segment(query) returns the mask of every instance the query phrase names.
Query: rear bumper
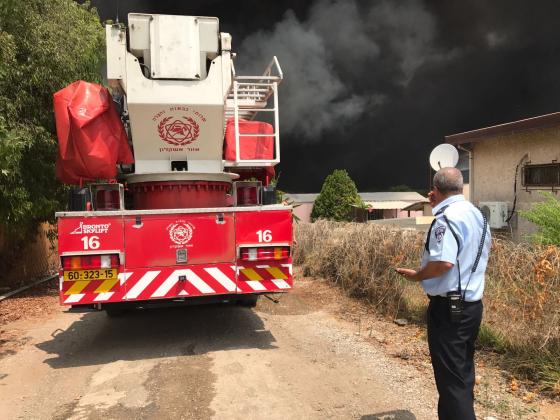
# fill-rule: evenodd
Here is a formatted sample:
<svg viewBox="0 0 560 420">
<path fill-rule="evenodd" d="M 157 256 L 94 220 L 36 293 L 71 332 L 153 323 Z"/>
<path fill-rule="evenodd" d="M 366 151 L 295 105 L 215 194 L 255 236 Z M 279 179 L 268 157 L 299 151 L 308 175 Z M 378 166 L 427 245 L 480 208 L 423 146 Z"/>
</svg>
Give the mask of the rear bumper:
<svg viewBox="0 0 560 420">
<path fill-rule="evenodd" d="M 138 268 L 119 272 L 118 279 L 112 280 L 64 281 L 60 272 L 60 304 L 65 305 L 75 305 L 102 304 L 124 302 L 148 302 L 161 300 L 178 299 L 182 300 L 204 296 L 218 296 L 283 292 L 293 288 L 292 266 L 291 259 L 280 262 L 238 265 L 223 264 Z"/>
<path fill-rule="evenodd" d="M 65 312 L 72 313 L 83 313 L 96 312 L 105 309 L 109 307 L 114 308 L 118 308 L 126 310 L 139 308 L 142 309 L 163 308 L 201 305 L 220 304 L 235 303 L 243 300 L 245 296 L 257 296 L 265 294 L 269 295 L 274 294 L 279 294 L 286 293 L 277 291 L 264 293 L 247 295 L 237 294 L 230 294 L 207 296 L 197 296 L 185 298 L 173 298 L 152 300 L 123 302 L 109 302 L 101 304 L 81 304 L 73 305 Z"/>
</svg>

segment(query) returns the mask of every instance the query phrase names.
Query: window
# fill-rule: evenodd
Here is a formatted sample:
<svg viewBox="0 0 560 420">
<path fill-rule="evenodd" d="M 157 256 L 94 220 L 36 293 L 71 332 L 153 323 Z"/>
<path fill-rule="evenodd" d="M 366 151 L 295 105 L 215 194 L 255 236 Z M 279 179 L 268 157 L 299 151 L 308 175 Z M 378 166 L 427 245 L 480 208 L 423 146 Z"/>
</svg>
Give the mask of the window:
<svg viewBox="0 0 560 420">
<path fill-rule="evenodd" d="M 373 209 L 369 211 L 368 218 L 370 220 L 379 220 L 384 218 L 383 215 L 383 210 L 381 209 Z"/>
<path fill-rule="evenodd" d="M 560 186 L 560 163 L 552 163 L 548 164 L 526 164 L 523 169 L 523 186 L 528 187 L 555 187 Z"/>
</svg>

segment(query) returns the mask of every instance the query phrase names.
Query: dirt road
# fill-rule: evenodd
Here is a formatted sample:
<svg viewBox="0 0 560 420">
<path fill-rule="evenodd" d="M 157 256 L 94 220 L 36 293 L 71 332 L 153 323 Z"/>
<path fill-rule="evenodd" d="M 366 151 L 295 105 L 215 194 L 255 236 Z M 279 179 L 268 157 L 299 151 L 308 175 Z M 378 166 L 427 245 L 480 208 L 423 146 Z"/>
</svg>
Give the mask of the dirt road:
<svg viewBox="0 0 560 420">
<path fill-rule="evenodd" d="M 0 419 L 46 419 L 197 418 L 281 419 L 318 418 L 367 418 L 425 419 L 433 418 L 434 393 L 422 388 L 423 379 L 415 378 L 416 372 L 402 369 L 369 344 L 360 341 L 355 332 L 326 312 L 314 310 L 308 302 L 297 293 L 285 296 L 278 305 L 264 299 L 255 310 L 231 306 L 205 306 L 154 310 L 133 313 L 119 319 L 109 319 L 102 313 L 76 314 L 56 313 L 45 320 L 20 321 L 8 325 L 4 331 L 24 331 L 24 342 L 17 352 L 0 359 Z M 406 389 L 419 388 L 409 395 Z"/>
<path fill-rule="evenodd" d="M 315 297 L 313 284 L 309 280 L 301 282 L 295 292 L 285 296 L 278 305 L 263 299 L 255 310 L 232 306 L 205 306 L 139 311 L 118 319 L 109 319 L 104 313 L 70 314 L 57 311 L 41 319 L 14 322 L 4 326 L 1 332 L 20 345 L 0 359 L 0 419 L 140 419 L 144 418 L 187 419 L 298 419 L 302 418 L 387 419 L 434 419 L 436 398 L 429 369 L 418 369 L 397 358 L 388 356 L 382 348 L 365 339 L 360 327 L 342 320 L 326 309 L 338 294 Z"/>
</svg>

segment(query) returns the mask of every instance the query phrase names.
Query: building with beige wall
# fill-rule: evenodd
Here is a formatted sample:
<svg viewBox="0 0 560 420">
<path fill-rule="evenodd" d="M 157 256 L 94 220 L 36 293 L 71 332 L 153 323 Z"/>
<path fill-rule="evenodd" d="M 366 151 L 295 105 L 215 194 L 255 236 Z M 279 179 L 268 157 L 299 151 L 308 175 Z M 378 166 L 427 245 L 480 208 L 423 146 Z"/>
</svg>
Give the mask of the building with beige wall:
<svg viewBox="0 0 560 420">
<path fill-rule="evenodd" d="M 535 230 L 535 226 L 518 215 L 519 210 L 528 210 L 533 203 L 544 201 L 540 191 L 551 191 L 557 194 L 560 189 L 560 112 L 447 136 L 446 141 L 469 153 L 470 158 L 469 171 L 469 194 L 472 202 L 478 205 L 485 202 L 506 202 L 509 220 L 503 229 L 504 233 L 510 232 L 514 240 L 522 240 Z"/>
<path fill-rule="evenodd" d="M 315 193 L 305 193 L 303 194 L 286 194 L 286 198 L 289 202 L 293 204 L 293 213 L 298 221 L 305 222 L 310 222 L 311 214 L 315 200 L 319 194 Z"/>
<path fill-rule="evenodd" d="M 428 203 L 427 198 L 415 192 L 374 192 L 372 193 L 359 193 L 361 198 L 369 209 L 368 219 L 410 218 L 424 215 L 424 204 Z M 315 199 L 320 195 L 315 193 L 295 194 L 286 194 L 286 199 L 294 205 L 293 213 L 301 222 L 310 222 L 311 218 L 311 214 Z"/>
</svg>

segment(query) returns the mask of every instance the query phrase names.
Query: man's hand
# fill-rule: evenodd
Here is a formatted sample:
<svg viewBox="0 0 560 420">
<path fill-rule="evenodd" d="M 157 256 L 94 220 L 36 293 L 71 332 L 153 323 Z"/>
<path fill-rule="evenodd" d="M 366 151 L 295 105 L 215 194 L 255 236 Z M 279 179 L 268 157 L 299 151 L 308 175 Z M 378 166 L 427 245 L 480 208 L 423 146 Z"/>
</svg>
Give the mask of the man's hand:
<svg viewBox="0 0 560 420">
<path fill-rule="evenodd" d="M 411 269 L 401 268 L 396 268 L 396 271 L 404 277 L 412 281 L 422 281 L 428 279 L 436 278 L 441 276 L 451 269 L 455 265 L 449 262 L 439 261 L 430 261 L 421 270 L 417 271 Z"/>
<path fill-rule="evenodd" d="M 418 281 L 418 272 L 414 270 L 410 269 L 402 268 L 396 268 L 396 271 L 404 277 L 412 281 Z"/>
</svg>

